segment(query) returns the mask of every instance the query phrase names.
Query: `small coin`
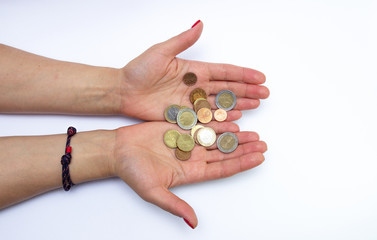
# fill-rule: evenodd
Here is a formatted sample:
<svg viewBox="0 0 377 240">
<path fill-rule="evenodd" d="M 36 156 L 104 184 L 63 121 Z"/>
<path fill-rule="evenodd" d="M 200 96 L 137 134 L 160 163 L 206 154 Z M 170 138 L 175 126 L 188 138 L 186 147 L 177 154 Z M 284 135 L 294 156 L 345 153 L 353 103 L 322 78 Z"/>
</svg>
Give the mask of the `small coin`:
<svg viewBox="0 0 377 240">
<path fill-rule="evenodd" d="M 217 146 L 220 151 L 224 153 L 230 153 L 232 152 L 237 148 L 238 144 L 238 140 L 237 136 L 233 133 L 227 132 L 225 132 L 218 137 L 217 142 Z"/>
<path fill-rule="evenodd" d="M 197 113 L 197 117 L 200 122 L 203 123 L 209 123 L 212 119 L 212 111 L 210 109 L 206 108 L 201 108 Z"/>
<path fill-rule="evenodd" d="M 205 91 L 204 90 L 200 88 L 197 88 L 192 91 L 191 91 L 190 95 L 189 99 L 190 97 L 190 102 L 193 103 L 199 98 L 202 98 L 207 99 L 207 95 Z"/>
<path fill-rule="evenodd" d="M 191 156 L 191 151 L 185 152 L 187 151 L 183 151 L 178 148 L 175 149 L 175 154 L 176 158 L 182 161 L 184 161 L 188 160 Z"/>
<path fill-rule="evenodd" d="M 195 101 L 194 106 L 194 110 L 196 113 L 202 108 L 206 108 L 211 109 L 211 106 L 209 102 L 205 99 L 200 99 L 199 101 L 199 99 Z"/>
<path fill-rule="evenodd" d="M 165 132 L 163 139 L 166 146 L 170 148 L 176 148 L 177 146 L 177 140 L 178 138 L 181 134 L 176 130 L 169 130 Z"/>
<path fill-rule="evenodd" d="M 195 126 L 197 122 L 197 116 L 195 112 L 192 109 L 186 108 L 179 110 L 177 117 L 177 122 L 179 126 L 183 129 L 188 130 Z"/>
<path fill-rule="evenodd" d="M 199 129 L 205 127 L 201 125 L 195 125 L 191 130 L 191 136 L 194 137 L 195 132 Z"/>
<path fill-rule="evenodd" d="M 181 107 L 178 105 L 174 104 L 169 106 L 165 109 L 164 114 L 166 120 L 171 123 L 176 123 L 177 121 L 177 115 Z"/>
<path fill-rule="evenodd" d="M 181 150 L 187 152 L 191 151 L 194 148 L 195 144 L 194 140 L 190 135 L 186 134 L 182 134 L 178 137 L 177 142 L 177 147 Z"/>
<path fill-rule="evenodd" d="M 197 142 L 198 140 L 199 144 L 205 147 L 208 147 L 214 144 L 216 140 L 216 135 L 215 131 L 211 128 L 207 127 L 202 127 L 204 128 L 199 129 L 196 134 Z"/>
<path fill-rule="evenodd" d="M 220 122 L 225 121 L 227 117 L 227 112 L 223 109 L 219 108 L 221 109 L 217 109 L 214 113 L 214 116 L 215 120 L 219 121 Z"/>
<path fill-rule="evenodd" d="M 232 109 L 233 109 L 236 104 L 236 97 L 234 93 L 232 91 L 228 90 L 221 90 L 216 96 L 216 103 L 217 107 L 225 110 L 228 111 Z"/>
<path fill-rule="evenodd" d="M 197 77 L 194 73 L 190 72 L 186 73 L 183 77 L 183 82 L 188 86 L 193 86 L 197 81 Z"/>
</svg>

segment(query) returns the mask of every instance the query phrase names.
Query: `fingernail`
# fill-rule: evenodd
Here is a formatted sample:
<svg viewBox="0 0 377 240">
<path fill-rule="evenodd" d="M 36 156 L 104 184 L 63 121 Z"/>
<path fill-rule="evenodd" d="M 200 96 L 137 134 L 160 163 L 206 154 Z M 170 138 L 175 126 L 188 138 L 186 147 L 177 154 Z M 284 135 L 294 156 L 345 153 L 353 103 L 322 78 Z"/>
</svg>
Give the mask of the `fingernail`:
<svg viewBox="0 0 377 240">
<path fill-rule="evenodd" d="M 197 20 L 191 28 L 194 28 L 197 24 L 201 22 L 199 19 L 198 22 Z"/>
<path fill-rule="evenodd" d="M 190 222 L 184 218 L 184 220 L 187 224 L 188 225 L 193 229 L 195 228 L 190 224 Z"/>
</svg>

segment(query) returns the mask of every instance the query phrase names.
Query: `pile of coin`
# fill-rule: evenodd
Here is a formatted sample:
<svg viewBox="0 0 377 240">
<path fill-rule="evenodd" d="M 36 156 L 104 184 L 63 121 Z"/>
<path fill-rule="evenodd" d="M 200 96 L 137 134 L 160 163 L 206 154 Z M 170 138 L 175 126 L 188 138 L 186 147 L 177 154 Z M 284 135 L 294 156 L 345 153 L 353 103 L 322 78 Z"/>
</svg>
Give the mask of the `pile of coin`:
<svg viewBox="0 0 377 240">
<path fill-rule="evenodd" d="M 221 90 L 216 96 L 216 106 L 219 108 L 212 114 L 211 106 L 207 99 L 207 94 L 202 88 L 195 88 L 190 94 L 189 98 L 191 103 L 193 104 L 193 109 L 186 106 L 180 106 L 175 104 L 168 106 L 165 110 L 164 115 L 166 120 L 171 123 L 177 123 L 179 127 L 185 130 L 191 130 L 191 135 L 187 134 L 182 134 L 175 130 L 169 130 L 164 133 L 164 142 L 167 147 L 175 149 L 175 156 L 180 160 L 187 160 L 190 158 L 192 149 L 195 147 L 195 143 L 205 147 L 211 147 L 216 141 L 216 133 L 212 128 L 201 125 L 197 125 L 198 121 L 205 124 L 210 122 L 213 118 L 217 121 L 225 121 L 227 117 L 227 111 L 233 109 L 236 104 L 236 96 L 231 90 Z M 234 151 L 238 145 L 238 140 L 236 135 L 226 131 L 217 138 L 217 145 L 219 150 L 224 153 L 229 153 Z M 183 78 L 183 82 L 188 86 L 192 86 L 196 83 L 197 79 L 196 75 L 193 73 L 186 73 Z"/>
</svg>

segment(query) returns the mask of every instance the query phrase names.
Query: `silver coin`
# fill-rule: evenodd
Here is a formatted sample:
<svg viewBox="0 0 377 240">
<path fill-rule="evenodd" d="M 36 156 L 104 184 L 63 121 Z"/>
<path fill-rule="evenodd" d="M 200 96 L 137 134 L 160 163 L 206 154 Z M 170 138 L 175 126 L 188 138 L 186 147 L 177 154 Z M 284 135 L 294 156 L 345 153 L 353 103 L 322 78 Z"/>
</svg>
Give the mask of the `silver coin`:
<svg viewBox="0 0 377 240">
<path fill-rule="evenodd" d="M 216 135 L 215 131 L 211 128 L 207 127 L 204 127 L 197 130 L 196 138 L 199 143 L 199 144 L 205 147 L 208 147 L 214 144 L 216 140 Z"/>
<path fill-rule="evenodd" d="M 233 133 L 229 132 L 225 132 L 218 137 L 217 142 L 217 146 L 220 151 L 224 153 L 230 153 L 234 151 L 237 148 L 238 144 L 238 140 L 237 136 Z"/>
<path fill-rule="evenodd" d="M 176 121 L 179 110 L 180 112 L 180 107 L 178 106 L 171 106 L 168 110 L 167 112 L 167 116 L 170 120 L 175 121 Z"/>
<path fill-rule="evenodd" d="M 236 104 L 236 97 L 234 93 L 232 91 L 228 90 L 221 90 L 216 96 L 216 105 L 217 107 L 225 110 L 228 111 L 234 108 Z"/>
<path fill-rule="evenodd" d="M 177 117 L 177 123 L 181 128 L 185 130 L 189 130 L 196 125 L 197 121 L 197 116 L 195 112 L 192 109 L 186 108 L 179 110 Z"/>
</svg>

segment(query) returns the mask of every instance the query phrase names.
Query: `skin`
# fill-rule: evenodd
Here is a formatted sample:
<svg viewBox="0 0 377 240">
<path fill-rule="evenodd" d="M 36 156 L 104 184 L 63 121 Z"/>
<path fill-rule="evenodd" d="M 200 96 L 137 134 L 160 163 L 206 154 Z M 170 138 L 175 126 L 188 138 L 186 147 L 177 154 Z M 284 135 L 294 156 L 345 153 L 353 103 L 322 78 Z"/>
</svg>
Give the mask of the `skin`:
<svg viewBox="0 0 377 240">
<path fill-rule="evenodd" d="M 204 63 L 180 59 L 175 56 L 194 44 L 202 32 L 203 25 L 201 22 L 193 28 L 162 43 L 156 44 L 121 69 L 105 68 L 52 60 L 0 44 L 0 112 L 35 112 L 89 114 L 122 114 L 153 121 L 106 131 L 79 132 L 71 139 L 72 153 L 72 161 L 70 165 L 71 180 L 76 184 L 84 182 L 116 176 L 122 178 L 141 198 L 185 219 L 194 229 L 198 223 L 194 210 L 184 201 L 171 193 L 168 189 L 181 185 L 227 177 L 252 168 L 262 163 L 267 146 L 255 132 L 240 132 L 238 126 L 232 122 L 212 122 L 208 124 L 219 134 L 226 132 L 233 132 L 238 136 L 240 145 L 233 153 L 227 154 L 222 153 L 214 146 L 207 148 L 197 146 L 193 149 L 191 158 L 187 161 L 178 161 L 174 155 L 174 150 L 166 147 L 161 139 L 166 130 L 175 129 L 184 132 L 176 125 L 162 121 L 164 108 L 172 103 L 191 106 L 187 96 L 194 87 L 202 87 L 207 93 L 214 94 L 223 89 L 231 89 L 238 96 L 236 108 L 228 113 L 228 121 L 232 121 L 241 118 L 241 111 L 254 108 L 259 105 L 259 99 L 268 97 L 269 93 L 267 88 L 261 85 L 265 80 L 264 75 L 256 70 L 223 64 Z M 0 145 L 4 150 L 0 151 L 0 208 L 4 208 L 51 190 L 61 187 L 61 167 L 59 160 L 64 153 L 66 134 L 56 135 L 25 137 L 0 137 Z M 182 83 L 182 76 L 189 71 L 196 73 L 199 79 L 195 86 L 189 87 Z M 215 110 L 214 95 L 210 95 L 209 100 Z M 141 111 L 140 106 L 149 106 Z"/>
</svg>

